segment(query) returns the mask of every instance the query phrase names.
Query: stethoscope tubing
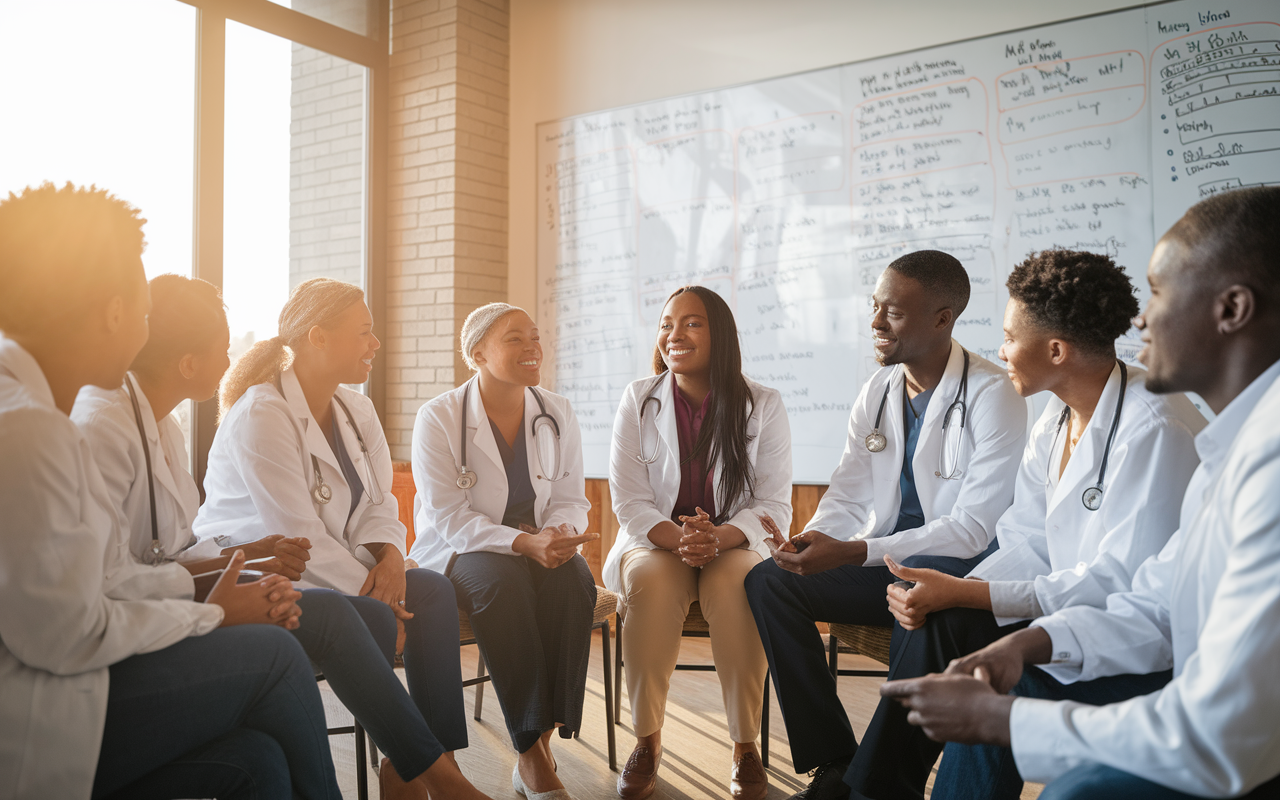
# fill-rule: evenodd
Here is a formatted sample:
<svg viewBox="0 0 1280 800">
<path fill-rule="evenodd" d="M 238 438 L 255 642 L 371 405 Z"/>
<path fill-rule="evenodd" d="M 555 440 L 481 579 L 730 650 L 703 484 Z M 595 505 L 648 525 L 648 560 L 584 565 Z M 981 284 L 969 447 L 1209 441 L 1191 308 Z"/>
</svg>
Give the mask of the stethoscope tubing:
<svg viewBox="0 0 1280 800">
<path fill-rule="evenodd" d="M 960 415 L 959 427 L 962 432 L 967 426 L 967 391 L 970 362 L 969 353 L 962 347 L 963 361 L 962 376 L 954 398 L 943 415 L 942 427 L 944 434 L 950 424 L 953 413 L 958 410 Z M 864 443 L 868 451 L 872 453 L 882 452 L 887 447 L 887 442 L 881 430 L 884 412 L 892 385 L 892 378 L 886 384 L 878 409 L 872 432 L 865 437 Z M 944 476 L 940 468 L 935 475 L 946 480 L 954 479 L 957 475 L 954 469 Z M 904 376 L 903 388 L 904 402 L 907 402 L 905 380 Z M 945 469 L 946 464 L 942 462 L 939 466 Z M 944 460 L 945 452 L 939 455 Z"/>
<path fill-rule="evenodd" d="M 148 561 L 153 565 L 161 563 L 165 560 L 165 551 L 159 540 L 154 479 L 151 454 L 138 399 L 130 376 L 126 373 L 125 380 L 125 385 L 129 394 L 143 450 L 145 466 L 147 472 L 151 536 L 152 542 L 149 550 Z"/>
<path fill-rule="evenodd" d="M 1127 366 L 1121 361 L 1117 361 L 1121 377 L 1119 392 L 1096 481 L 1084 490 L 1081 496 L 1082 503 L 1087 510 L 1099 511 L 1105 491 L 1104 482 L 1110 454 L 1120 421 L 1127 389 Z M 1047 469 L 1052 469 L 1052 454 L 1056 446 L 1056 442 L 1064 424 L 1070 419 L 1071 411 L 1070 406 L 1065 406 L 1059 416 L 1055 429 L 1054 437 L 1049 449 Z"/>
<path fill-rule="evenodd" d="M 343 411 L 357 439 L 366 467 L 366 475 L 372 483 L 372 488 L 366 485 L 365 490 L 369 496 L 371 505 L 380 505 L 386 500 L 373 469 L 370 452 L 349 408 L 336 393 L 332 398 Z M 311 453 L 313 476 L 316 483 L 312 491 L 313 499 L 319 504 L 323 505 L 329 503 L 332 499 L 332 492 L 324 480 L 317 457 Z M 374 490 L 376 490 L 377 498 L 375 499 Z"/>
<path fill-rule="evenodd" d="M 535 387 L 528 387 L 539 408 L 539 412 L 530 423 L 530 429 L 533 433 L 534 445 L 544 477 L 547 481 L 555 482 L 568 477 L 568 472 L 560 473 L 561 439 L 561 431 L 557 420 L 547 410 L 543 399 Z M 460 450 L 461 461 L 457 482 L 458 488 L 465 490 L 473 488 L 477 482 L 476 473 L 468 469 L 467 443 L 467 432 L 469 412 L 469 396 L 473 380 L 465 384 L 462 402 L 462 411 L 459 430 L 461 443 Z M 541 449 L 537 445 L 540 428 L 544 428 L 549 423 L 555 438 L 556 448 L 555 471 L 547 470 Z"/>
</svg>

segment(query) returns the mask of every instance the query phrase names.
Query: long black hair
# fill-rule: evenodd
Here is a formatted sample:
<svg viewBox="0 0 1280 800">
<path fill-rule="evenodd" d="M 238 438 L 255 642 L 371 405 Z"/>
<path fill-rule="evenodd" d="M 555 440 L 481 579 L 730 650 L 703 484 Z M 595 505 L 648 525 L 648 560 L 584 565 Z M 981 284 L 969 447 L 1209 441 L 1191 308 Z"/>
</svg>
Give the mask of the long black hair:
<svg viewBox="0 0 1280 800">
<path fill-rule="evenodd" d="M 747 423 L 754 406 L 754 396 L 742 372 L 742 359 L 736 324 L 731 309 L 716 292 L 701 286 L 691 285 L 679 288 L 671 294 L 664 306 L 680 294 L 691 293 L 700 298 L 706 310 L 712 347 L 710 361 L 711 402 L 690 456 L 689 461 L 702 456 L 709 468 L 720 460 L 723 496 L 716 498 L 717 512 L 713 522 L 720 524 L 729 517 L 729 505 L 738 497 L 745 495 L 754 500 L 755 477 L 748 454 L 748 446 L 752 437 L 747 435 Z M 656 345 L 653 360 L 654 375 L 660 375 L 668 371 L 660 349 Z"/>
</svg>

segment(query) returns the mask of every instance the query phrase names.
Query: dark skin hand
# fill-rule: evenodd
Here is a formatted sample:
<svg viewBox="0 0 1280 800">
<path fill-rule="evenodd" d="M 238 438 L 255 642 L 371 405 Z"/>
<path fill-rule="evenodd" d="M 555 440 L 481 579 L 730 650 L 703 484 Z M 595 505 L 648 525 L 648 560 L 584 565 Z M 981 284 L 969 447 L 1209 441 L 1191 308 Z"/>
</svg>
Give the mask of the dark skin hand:
<svg viewBox="0 0 1280 800">
<path fill-rule="evenodd" d="M 1001 638 L 995 642 L 969 655 L 954 660 L 948 665 L 945 675 L 976 675 L 980 670 L 995 691 L 1005 693 L 1009 692 L 1021 677 L 1026 665 L 1048 663 L 1052 656 L 1052 645 L 1050 637 L 1043 628 L 1030 627 Z"/>
<path fill-rule="evenodd" d="M 933 741 L 1010 746 L 1010 713 L 1015 697 L 999 693 L 987 682 L 985 671 L 979 667 L 975 676 L 936 674 L 914 679 L 887 682 L 881 686 L 881 696 L 895 700 L 908 709 L 908 722 L 922 728 L 925 734 Z"/>
<path fill-rule="evenodd" d="M 765 540 L 776 563 L 783 569 L 801 575 L 812 575 L 845 565 L 860 566 L 865 563 L 867 552 L 866 543 L 861 541 L 848 542 L 834 539 L 818 531 L 807 531 L 785 540 L 775 522 L 766 514 L 759 518 L 770 538 Z"/>
</svg>

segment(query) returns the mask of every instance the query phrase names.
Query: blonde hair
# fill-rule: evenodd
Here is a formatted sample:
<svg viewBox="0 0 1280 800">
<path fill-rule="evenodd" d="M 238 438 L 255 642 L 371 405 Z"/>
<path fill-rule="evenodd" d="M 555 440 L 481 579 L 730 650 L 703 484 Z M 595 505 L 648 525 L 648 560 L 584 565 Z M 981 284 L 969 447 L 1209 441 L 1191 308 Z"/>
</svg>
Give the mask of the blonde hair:
<svg viewBox="0 0 1280 800">
<path fill-rule="evenodd" d="M 290 366 L 298 349 L 306 340 L 311 329 L 316 326 L 327 327 L 350 306 L 364 299 L 364 292 L 358 286 L 327 278 L 314 278 L 299 284 L 281 311 L 278 321 L 279 335 L 256 343 L 233 364 L 221 382 L 219 394 L 219 422 L 229 413 L 233 405 L 252 386 L 273 381 Z"/>
<path fill-rule="evenodd" d="M 473 357 L 474 350 L 481 345 L 484 339 L 496 323 L 502 318 L 511 313 L 525 310 L 502 302 L 494 302 L 477 308 L 469 314 L 463 324 L 460 336 L 461 346 L 461 354 L 467 366 L 474 372 L 478 371 L 478 366 Z"/>
</svg>

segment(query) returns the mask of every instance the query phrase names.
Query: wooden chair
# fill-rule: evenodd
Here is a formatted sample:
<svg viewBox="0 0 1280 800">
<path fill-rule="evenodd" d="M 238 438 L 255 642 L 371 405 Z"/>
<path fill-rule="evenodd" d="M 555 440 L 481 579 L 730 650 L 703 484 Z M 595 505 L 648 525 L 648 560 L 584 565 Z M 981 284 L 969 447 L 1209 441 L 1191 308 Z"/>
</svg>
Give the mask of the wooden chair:
<svg viewBox="0 0 1280 800">
<path fill-rule="evenodd" d="M 830 636 L 829 643 L 829 667 L 833 678 L 841 676 L 868 677 L 887 677 L 890 660 L 890 647 L 892 628 L 888 627 L 829 623 Z M 886 665 L 886 669 L 878 670 L 839 669 L 838 664 L 839 653 L 860 654 Z"/>
<path fill-rule="evenodd" d="M 624 616 L 619 612 L 617 628 L 617 640 L 615 644 L 615 672 L 618 677 L 618 689 L 614 696 L 612 715 L 615 724 L 621 724 L 620 717 L 621 688 L 623 681 L 623 666 L 622 649 Z M 695 601 L 691 605 L 682 629 L 681 636 L 695 638 L 710 638 L 709 625 L 702 613 L 699 602 Z M 769 733 L 770 689 L 769 674 L 766 670 L 761 725 L 761 765 L 767 770 L 769 761 Z M 715 665 L 676 664 L 676 671 L 715 671 Z"/>
</svg>

